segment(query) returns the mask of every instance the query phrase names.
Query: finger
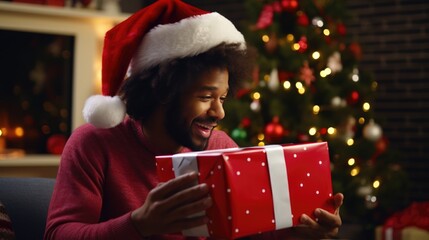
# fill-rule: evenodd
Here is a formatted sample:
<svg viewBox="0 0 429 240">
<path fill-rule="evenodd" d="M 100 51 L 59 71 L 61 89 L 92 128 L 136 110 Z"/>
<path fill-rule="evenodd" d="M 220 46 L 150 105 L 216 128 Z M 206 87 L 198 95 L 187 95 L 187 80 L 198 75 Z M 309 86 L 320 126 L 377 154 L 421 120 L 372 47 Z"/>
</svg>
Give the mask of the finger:
<svg viewBox="0 0 429 240">
<path fill-rule="evenodd" d="M 339 215 L 340 207 L 342 206 L 344 199 L 344 195 L 342 193 L 338 193 L 336 194 L 335 194 L 334 198 L 334 202 L 335 214 Z"/>
<path fill-rule="evenodd" d="M 318 223 L 307 215 L 306 214 L 302 214 L 300 218 L 300 222 L 305 225 L 311 228 L 316 229 L 319 225 Z"/>
<path fill-rule="evenodd" d="M 194 172 L 190 172 L 192 173 L 185 174 L 178 177 L 170 180 L 164 183 L 160 184 L 155 188 L 151 191 L 150 197 L 151 197 L 153 201 L 158 201 L 156 200 L 164 199 L 176 193 L 177 192 L 190 187 L 191 186 L 195 185 L 198 179 L 198 175 Z"/>
<path fill-rule="evenodd" d="M 314 213 L 317 219 L 317 222 L 321 225 L 328 229 L 332 228 L 336 228 L 341 226 L 341 219 L 338 214 L 333 214 L 325 210 L 319 208 L 317 209 L 316 209 Z"/>
<path fill-rule="evenodd" d="M 208 197 L 209 192 L 209 188 L 206 183 L 203 183 L 196 186 L 191 187 L 180 191 L 173 195 L 163 201 L 164 207 L 169 210 L 173 210 L 179 207 L 187 205 L 202 199 L 203 198 Z"/>
<path fill-rule="evenodd" d="M 207 197 L 202 199 L 201 199 L 192 203 L 181 207 L 174 210 L 174 215 L 179 216 L 189 216 L 200 212 L 203 211 L 212 206 L 213 202 L 211 197 Z"/>
<path fill-rule="evenodd" d="M 195 216 L 197 217 L 186 218 L 182 218 L 173 223 L 168 227 L 169 231 L 167 232 L 180 232 L 180 231 L 195 227 L 203 225 L 208 223 L 209 219 L 205 216 Z"/>
</svg>

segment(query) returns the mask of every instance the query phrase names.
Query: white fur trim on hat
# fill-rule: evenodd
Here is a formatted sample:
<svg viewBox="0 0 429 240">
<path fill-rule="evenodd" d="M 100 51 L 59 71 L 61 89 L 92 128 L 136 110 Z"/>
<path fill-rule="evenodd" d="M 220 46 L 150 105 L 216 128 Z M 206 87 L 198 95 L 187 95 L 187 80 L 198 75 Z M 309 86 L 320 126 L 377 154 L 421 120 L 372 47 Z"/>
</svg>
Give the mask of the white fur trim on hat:
<svg viewBox="0 0 429 240">
<path fill-rule="evenodd" d="M 90 97 L 86 100 L 85 105 L 83 109 L 83 114 L 85 121 L 99 128 L 110 128 L 115 126 L 121 123 L 124 118 L 126 113 L 126 109 L 125 105 L 121 99 L 117 96 L 112 96 L 114 97 L 99 95 L 95 95 Z"/>
<path fill-rule="evenodd" d="M 240 44 L 242 49 L 246 49 L 245 41 L 243 36 L 235 27 L 233 23 L 218 13 L 213 12 L 182 19 L 181 21 L 169 24 L 159 25 L 150 30 L 143 39 L 141 44 L 138 50 L 134 56 L 131 65 L 131 72 L 137 72 L 152 67 L 168 60 L 190 56 L 194 56 L 204 52 L 224 42 L 228 44 L 232 43 L 236 43 Z"/>
</svg>

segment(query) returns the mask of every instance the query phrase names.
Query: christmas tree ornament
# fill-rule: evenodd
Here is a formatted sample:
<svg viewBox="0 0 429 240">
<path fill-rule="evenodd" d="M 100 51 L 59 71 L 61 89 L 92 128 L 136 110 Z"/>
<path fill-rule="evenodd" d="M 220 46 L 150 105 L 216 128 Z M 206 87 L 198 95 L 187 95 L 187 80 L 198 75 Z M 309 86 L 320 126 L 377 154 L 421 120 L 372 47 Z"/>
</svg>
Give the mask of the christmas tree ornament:
<svg viewBox="0 0 429 240">
<path fill-rule="evenodd" d="M 288 12 L 295 12 L 298 8 L 298 0 L 281 0 L 281 5 L 282 9 Z"/>
<path fill-rule="evenodd" d="M 249 128 L 250 127 L 252 123 L 249 117 L 244 117 L 241 122 L 241 126 L 245 128 Z"/>
<path fill-rule="evenodd" d="M 347 105 L 346 101 L 340 97 L 338 96 L 336 96 L 331 99 L 331 106 L 335 108 L 344 107 Z"/>
<path fill-rule="evenodd" d="M 276 117 L 273 117 L 272 122 L 271 122 L 266 125 L 264 133 L 265 135 L 266 140 L 271 143 L 276 143 L 280 142 L 285 135 L 285 131 L 283 127 L 279 121 L 279 117 L 278 116 L 274 116 Z"/>
<path fill-rule="evenodd" d="M 359 92 L 355 90 L 356 91 L 352 91 L 348 97 L 347 100 L 348 104 L 352 105 L 356 104 L 359 100 L 360 99 L 360 95 Z"/>
<path fill-rule="evenodd" d="M 246 130 L 240 127 L 233 129 L 233 131 L 231 133 L 231 137 L 236 140 L 243 140 L 247 138 L 247 134 Z"/>
<path fill-rule="evenodd" d="M 324 23 L 321 17 L 317 17 L 317 16 L 313 18 L 312 21 L 312 25 L 320 28 L 324 26 Z"/>
<path fill-rule="evenodd" d="M 270 4 L 268 4 L 264 6 L 260 14 L 256 24 L 255 27 L 257 29 L 264 29 L 271 25 L 273 21 L 274 11 L 273 6 Z"/>
<path fill-rule="evenodd" d="M 280 85 L 279 76 L 277 68 L 273 68 L 270 74 L 270 77 L 268 83 L 268 88 L 273 91 L 279 90 L 278 89 Z"/>
<path fill-rule="evenodd" d="M 367 139 L 374 142 L 379 140 L 382 136 L 382 128 L 372 119 L 364 126 L 363 131 L 363 136 Z"/>
<path fill-rule="evenodd" d="M 297 24 L 301 26 L 305 26 L 304 27 L 309 25 L 309 21 L 308 17 L 304 12 L 300 11 L 298 11 L 297 14 Z"/>
<path fill-rule="evenodd" d="M 358 82 L 359 80 L 359 69 L 356 67 L 354 67 L 350 76 L 350 78 L 351 78 L 353 82 Z"/>
<path fill-rule="evenodd" d="M 304 82 L 305 82 L 306 86 L 310 86 L 313 81 L 315 80 L 315 75 L 314 77 L 313 71 L 309 66 L 308 62 L 306 61 L 305 61 L 299 72 L 299 79 Z"/>
<path fill-rule="evenodd" d="M 327 67 L 331 69 L 331 71 L 333 74 L 341 71 L 342 69 L 341 55 L 340 54 L 338 51 L 336 51 L 328 58 Z"/>
<path fill-rule="evenodd" d="M 259 100 L 258 99 L 254 99 L 250 105 L 250 109 L 255 112 L 259 112 L 261 108 L 261 105 Z"/>
<path fill-rule="evenodd" d="M 342 23 L 338 23 L 337 26 L 337 33 L 340 35 L 344 36 L 346 33 L 346 28 L 344 24 Z"/>
<path fill-rule="evenodd" d="M 298 47 L 298 52 L 303 53 L 307 50 L 308 46 L 307 42 L 307 38 L 308 37 L 302 36 L 298 42 L 299 48 Z"/>
<path fill-rule="evenodd" d="M 357 190 L 357 195 L 363 197 L 370 195 L 373 193 L 373 188 L 369 185 L 362 185 L 364 186 L 360 186 Z"/>
<path fill-rule="evenodd" d="M 362 50 L 360 44 L 359 44 L 355 42 L 349 44 L 348 49 L 352 54 L 355 59 L 359 61 L 362 59 Z"/>
<path fill-rule="evenodd" d="M 370 194 L 365 196 L 365 205 L 368 209 L 372 209 L 376 208 L 378 204 L 378 200 L 376 196 Z"/>
</svg>

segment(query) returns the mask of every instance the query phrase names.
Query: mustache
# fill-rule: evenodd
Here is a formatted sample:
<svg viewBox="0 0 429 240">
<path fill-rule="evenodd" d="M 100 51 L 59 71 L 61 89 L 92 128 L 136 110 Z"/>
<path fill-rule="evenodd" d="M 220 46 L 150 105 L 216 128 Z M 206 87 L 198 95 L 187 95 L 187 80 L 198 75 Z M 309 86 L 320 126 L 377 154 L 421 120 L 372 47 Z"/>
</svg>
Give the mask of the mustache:
<svg viewBox="0 0 429 240">
<path fill-rule="evenodd" d="M 199 122 L 204 124 L 217 126 L 219 121 L 217 118 L 211 117 L 206 117 L 202 118 L 198 118 L 194 120 L 197 122 Z"/>
</svg>

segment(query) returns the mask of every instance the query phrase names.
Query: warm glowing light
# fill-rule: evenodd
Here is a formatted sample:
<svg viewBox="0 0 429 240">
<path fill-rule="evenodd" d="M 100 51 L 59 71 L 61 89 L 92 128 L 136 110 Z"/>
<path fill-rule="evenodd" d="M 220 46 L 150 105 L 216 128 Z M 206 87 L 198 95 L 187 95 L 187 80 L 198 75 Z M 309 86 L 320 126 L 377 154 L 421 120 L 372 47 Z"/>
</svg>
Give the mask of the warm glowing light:
<svg viewBox="0 0 429 240">
<path fill-rule="evenodd" d="M 361 124 L 364 124 L 366 120 L 365 119 L 364 117 L 360 117 L 358 121 L 360 125 Z"/>
<path fill-rule="evenodd" d="M 258 146 L 265 146 L 265 143 L 262 141 L 258 143 Z"/>
<path fill-rule="evenodd" d="M 373 183 L 373 187 L 376 188 L 378 188 L 380 185 L 380 181 L 379 180 L 375 180 Z"/>
<path fill-rule="evenodd" d="M 312 24 L 318 27 L 323 27 L 324 23 L 320 18 L 315 18 L 312 20 Z"/>
<path fill-rule="evenodd" d="M 261 99 L 260 98 L 261 96 L 259 92 L 255 92 L 252 94 L 252 98 L 255 100 Z"/>
<path fill-rule="evenodd" d="M 367 102 L 365 102 L 362 107 L 363 111 L 366 112 L 370 110 L 370 104 Z"/>
<path fill-rule="evenodd" d="M 262 41 L 266 43 L 267 41 L 268 43 L 270 39 L 268 35 L 263 35 L 262 37 Z"/>
<path fill-rule="evenodd" d="M 318 114 L 320 110 L 320 106 L 316 105 L 314 105 L 313 108 L 313 112 L 314 114 Z"/>
<path fill-rule="evenodd" d="M 267 83 L 270 79 L 270 75 L 268 74 L 267 74 L 265 76 L 264 74 L 264 79 Z"/>
<path fill-rule="evenodd" d="M 265 137 L 263 133 L 261 133 L 257 135 L 257 137 L 259 141 L 263 141 Z"/>
<path fill-rule="evenodd" d="M 357 176 L 359 174 L 360 170 L 360 168 L 358 167 L 356 167 L 352 169 L 350 173 L 351 176 Z"/>
<path fill-rule="evenodd" d="M 292 46 L 292 49 L 296 51 L 300 49 L 300 45 L 298 43 L 294 43 Z"/>
<path fill-rule="evenodd" d="M 292 34 L 288 34 L 286 37 L 287 41 L 291 42 L 294 41 L 294 36 Z"/>
<path fill-rule="evenodd" d="M 3 132 L 0 128 L 0 136 L 4 135 L 3 134 Z"/>
<path fill-rule="evenodd" d="M 330 134 L 331 135 L 336 133 L 336 129 L 333 127 L 329 127 L 327 130 L 328 134 Z"/>
<path fill-rule="evenodd" d="M 359 75 L 355 74 L 353 74 L 352 77 L 352 81 L 357 82 L 359 81 Z"/>
<path fill-rule="evenodd" d="M 375 91 L 377 89 L 378 85 L 378 83 L 374 81 L 371 85 L 372 90 Z"/>
<path fill-rule="evenodd" d="M 5 136 L 9 133 L 8 132 L 7 128 L 1 128 L 0 130 L 2 134 L 0 136 Z"/>
<path fill-rule="evenodd" d="M 24 129 L 21 127 L 16 127 L 14 131 L 16 136 L 18 137 L 22 137 L 24 134 Z"/>
<path fill-rule="evenodd" d="M 305 93 L 305 88 L 299 88 L 298 91 L 298 93 L 302 95 L 303 94 Z"/>
<path fill-rule="evenodd" d="M 347 144 L 348 146 L 352 146 L 354 144 L 354 140 L 351 138 L 347 140 Z"/>
<path fill-rule="evenodd" d="M 324 28 L 323 33 L 325 36 L 329 36 L 330 34 L 330 30 L 329 29 L 325 29 Z"/>
<path fill-rule="evenodd" d="M 355 163 L 355 159 L 354 158 L 350 158 L 348 161 L 348 165 L 351 166 L 353 166 Z"/>
<path fill-rule="evenodd" d="M 295 87 L 298 89 L 303 88 L 303 84 L 300 82 L 296 82 Z"/>
<path fill-rule="evenodd" d="M 317 51 L 315 51 L 314 53 L 313 51 L 312 58 L 316 60 L 320 58 L 320 53 Z"/>
<path fill-rule="evenodd" d="M 290 81 L 286 80 L 287 81 L 284 81 L 283 85 L 284 89 L 287 89 L 285 90 L 290 89 L 291 85 Z"/>
<path fill-rule="evenodd" d="M 325 77 L 331 74 L 332 72 L 333 71 L 329 68 L 326 68 L 320 72 L 320 76 L 324 78 Z"/>
<path fill-rule="evenodd" d="M 317 129 L 314 127 L 313 127 L 309 129 L 309 133 L 312 137 L 313 136 L 317 133 Z"/>
</svg>

